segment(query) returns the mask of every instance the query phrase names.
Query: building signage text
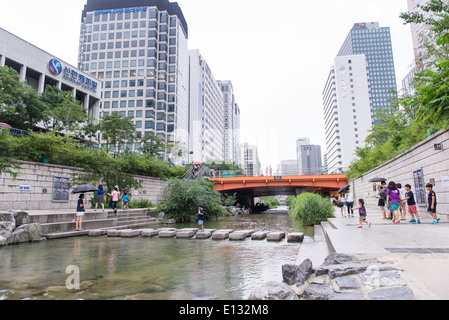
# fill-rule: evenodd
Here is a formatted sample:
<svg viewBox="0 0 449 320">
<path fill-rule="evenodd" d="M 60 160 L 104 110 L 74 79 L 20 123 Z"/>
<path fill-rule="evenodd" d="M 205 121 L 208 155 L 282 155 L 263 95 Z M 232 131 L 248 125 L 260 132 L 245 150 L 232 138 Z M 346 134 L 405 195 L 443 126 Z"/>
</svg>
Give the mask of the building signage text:
<svg viewBox="0 0 449 320">
<path fill-rule="evenodd" d="M 75 84 L 92 91 L 96 92 L 98 85 L 98 83 L 87 77 L 81 74 L 77 71 L 73 69 L 67 68 L 69 67 L 64 67 L 63 74 L 63 78 Z"/>
<path fill-rule="evenodd" d="M 114 9 L 98 10 L 94 12 L 95 17 L 96 16 L 99 15 L 112 13 L 113 14 L 117 14 L 133 12 L 138 12 L 147 11 L 147 8 L 149 7 L 136 7 L 132 8 L 128 8 Z"/>
</svg>

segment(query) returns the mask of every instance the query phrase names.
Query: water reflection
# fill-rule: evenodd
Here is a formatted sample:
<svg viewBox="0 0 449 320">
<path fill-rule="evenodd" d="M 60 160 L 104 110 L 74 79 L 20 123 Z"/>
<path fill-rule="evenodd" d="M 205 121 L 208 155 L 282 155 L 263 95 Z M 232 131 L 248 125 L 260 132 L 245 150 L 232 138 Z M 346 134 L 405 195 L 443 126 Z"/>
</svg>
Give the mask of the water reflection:
<svg viewBox="0 0 449 320">
<path fill-rule="evenodd" d="M 285 242 L 277 243 L 262 241 L 229 241 L 143 238 L 134 238 L 128 239 L 103 237 L 99 238 L 84 237 L 49 241 L 41 243 L 6 247 L 0 250 L 0 299 L 149 299 L 153 300 L 186 299 L 245 299 L 254 287 L 268 281 L 282 281 L 281 265 L 295 262 L 299 245 Z M 284 230 L 288 232 L 300 229 L 293 225 L 288 215 L 276 215 L 240 216 L 218 221 L 208 221 L 206 228 L 223 228 L 269 230 Z M 69 290 L 64 286 L 68 275 L 65 271 L 68 265 L 77 265 L 80 270 L 80 290 Z M 310 235 L 310 230 L 303 230 Z M 192 227 L 186 225 L 176 227 Z"/>
</svg>

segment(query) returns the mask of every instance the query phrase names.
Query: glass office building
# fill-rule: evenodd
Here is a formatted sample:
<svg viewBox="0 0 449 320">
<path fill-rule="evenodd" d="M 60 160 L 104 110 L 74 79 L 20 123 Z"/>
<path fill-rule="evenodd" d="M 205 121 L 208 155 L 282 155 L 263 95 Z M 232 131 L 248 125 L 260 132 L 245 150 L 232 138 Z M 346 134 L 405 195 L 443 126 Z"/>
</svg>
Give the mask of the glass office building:
<svg viewBox="0 0 449 320">
<path fill-rule="evenodd" d="M 189 69 L 189 55 L 187 45 L 188 27 L 182 12 L 178 4 L 163 0 L 88 0 L 83 11 L 80 35 L 79 68 L 103 81 L 103 93 L 100 114 L 100 118 L 117 111 L 122 117 L 131 116 L 136 127 L 135 137 L 139 139 L 147 133 L 151 133 L 161 138 L 167 143 L 177 143 L 181 147 L 188 147 Z M 121 150 L 128 149 L 138 149 L 139 145 L 126 144 L 121 146 Z"/>
<path fill-rule="evenodd" d="M 376 123 L 376 115 L 378 111 L 383 112 L 391 112 L 391 99 L 397 98 L 397 88 L 390 29 L 389 27 L 380 27 L 378 22 L 372 22 L 368 23 L 356 23 L 350 32 L 337 56 L 344 56 L 365 54 L 368 63 L 370 87 L 372 102 L 373 123 Z M 393 90 L 394 93 L 389 92 Z"/>
</svg>

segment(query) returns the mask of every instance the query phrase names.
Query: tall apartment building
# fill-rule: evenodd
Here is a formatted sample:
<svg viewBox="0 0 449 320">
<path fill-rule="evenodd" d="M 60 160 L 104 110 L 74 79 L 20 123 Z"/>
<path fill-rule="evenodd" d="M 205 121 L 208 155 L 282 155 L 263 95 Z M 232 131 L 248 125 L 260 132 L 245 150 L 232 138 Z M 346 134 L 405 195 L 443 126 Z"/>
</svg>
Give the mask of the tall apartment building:
<svg viewBox="0 0 449 320">
<path fill-rule="evenodd" d="M 322 165 L 321 146 L 317 145 L 304 144 L 297 146 L 297 166 L 299 175 L 320 175 L 322 172 Z"/>
<path fill-rule="evenodd" d="M 421 44 L 425 39 L 429 32 L 428 27 L 424 24 L 415 24 L 410 24 L 415 58 L 415 62 L 417 65 L 424 54 L 424 49 Z M 425 12 L 419 7 L 427 4 L 430 0 L 408 0 L 408 10 L 411 12 L 419 12 L 424 14 L 427 18 L 430 14 Z"/>
<path fill-rule="evenodd" d="M 218 81 L 218 85 L 219 84 L 223 93 L 224 103 L 224 150 L 224 161 L 231 162 L 239 166 L 241 165 L 240 155 L 240 110 L 239 106 L 236 102 L 233 86 L 231 81 L 227 80 L 228 81 Z"/>
<path fill-rule="evenodd" d="M 257 146 L 251 145 L 247 143 L 243 143 L 241 146 L 241 153 L 242 167 L 243 171 L 246 176 L 260 176 L 261 166 L 258 155 L 258 151 Z"/>
<path fill-rule="evenodd" d="M 219 84 L 215 79 L 209 66 L 198 50 L 189 50 L 190 62 L 190 122 L 189 129 L 190 135 L 189 139 L 190 161 L 208 162 L 209 161 L 223 161 L 225 154 L 225 114 L 223 93 Z"/>
<path fill-rule="evenodd" d="M 370 95 L 370 86 L 368 62 L 366 56 L 362 55 L 341 56 L 335 57 L 334 64 L 330 71 L 322 94 L 323 98 L 323 105 L 325 128 L 327 170 L 329 174 L 338 173 L 342 173 L 347 171 L 351 162 L 356 158 L 355 153 L 357 147 L 362 147 L 372 125 L 373 118 Z"/>
<path fill-rule="evenodd" d="M 79 69 L 103 81 L 103 93 L 101 109 L 101 117 L 117 111 L 122 116 L 132 116 L 136 129 L 135 137 L 139 138 L 148 133 L 154 134 L 168 143 L 178 143 L 180 147 L 188 148 L 189 100 L 189 55 L 187 46 L 188 36 L 188 25 L 178 4 L 163 0 L 87 0 L 82 15 L 79 52 Z"/>
<path fill-rule="evenodd" d="M 397 93 L 397 88 L 390 29 L 389 27 L 380 27 L 379 22 L 371 22 L 369 23 L 357 23 L 353 26 L 339 52 L 337 56 L 365 55 L 368 64 L 369 70 L 370 87 L 374 119 L 373 123 L 377 122 L 376 117 L 376 112 L 391 112 L 391 106 L 390 100 L 396 98 L 398 94 L 388 92 L 392 90 Z"/>
</svg>

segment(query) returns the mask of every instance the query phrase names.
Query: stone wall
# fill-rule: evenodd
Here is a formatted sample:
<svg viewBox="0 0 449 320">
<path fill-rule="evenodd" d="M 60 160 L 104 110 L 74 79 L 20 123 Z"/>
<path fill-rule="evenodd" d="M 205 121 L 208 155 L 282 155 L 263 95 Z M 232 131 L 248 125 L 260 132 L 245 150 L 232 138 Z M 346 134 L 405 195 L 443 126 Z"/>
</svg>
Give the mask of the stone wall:
<svg viewBox="0 0 449 320">
<path fill-rule="evenodd" d="M 53 196 L 54 178 L 59 177 L 68 178 L 72 181 L 74 176 L 78 175 L 85 170 L 82 169 L 49 164 L 20 161 L 21 168 L 15 180 L 8 174 L 0 174 L 0 211 L 5 210 L 62 210 L 64 209 L 75 210 L 77 200 L 79 195 L 75 195 L 69 194 L 69 201 L 54 201 Z M 163 196 L 167 189 L 167 182 L 156 178 L 137 176 L 133 177 L 141 183 L 142 187 L 137 190 L 131 190 L 133 201 L 144 199 L 151 201 L 155 205 L 161 202 Z M 75 187 L 72 185 L 70 191 Z M 89 201 L 90 196 L 86 197 Z"/>
<path fill-rule="evenodd" d="M 378 199 L 374 198 L 378 191 L 373 191 L 373 187 L 369 180 L 378 177 L 385 178 L 389 181 L 394 181 L 403 185 L 408 184 L 412 185 L 412 191 L 417 195 L 417 186 L 415 183 L 414 172 L 422 169 L 424 186 L 434 178 L 435 183 L 434 190 L 437 195 L 437 213 L 441 215 L 442 220 L 448 220 L 449 210 L 449 130 L 442 130 L 424 140 L 410 149 L 379 167 L 368 172 L 361 177 L 350 182 L 356 199 L 363 198 L 366 204 L 372 206 L 377 206 Z M 418 205 L 419 214 L 426 214 L 426 205 Z M 441 145 L 443 150 L 438 150 Z"/>
</svg>

